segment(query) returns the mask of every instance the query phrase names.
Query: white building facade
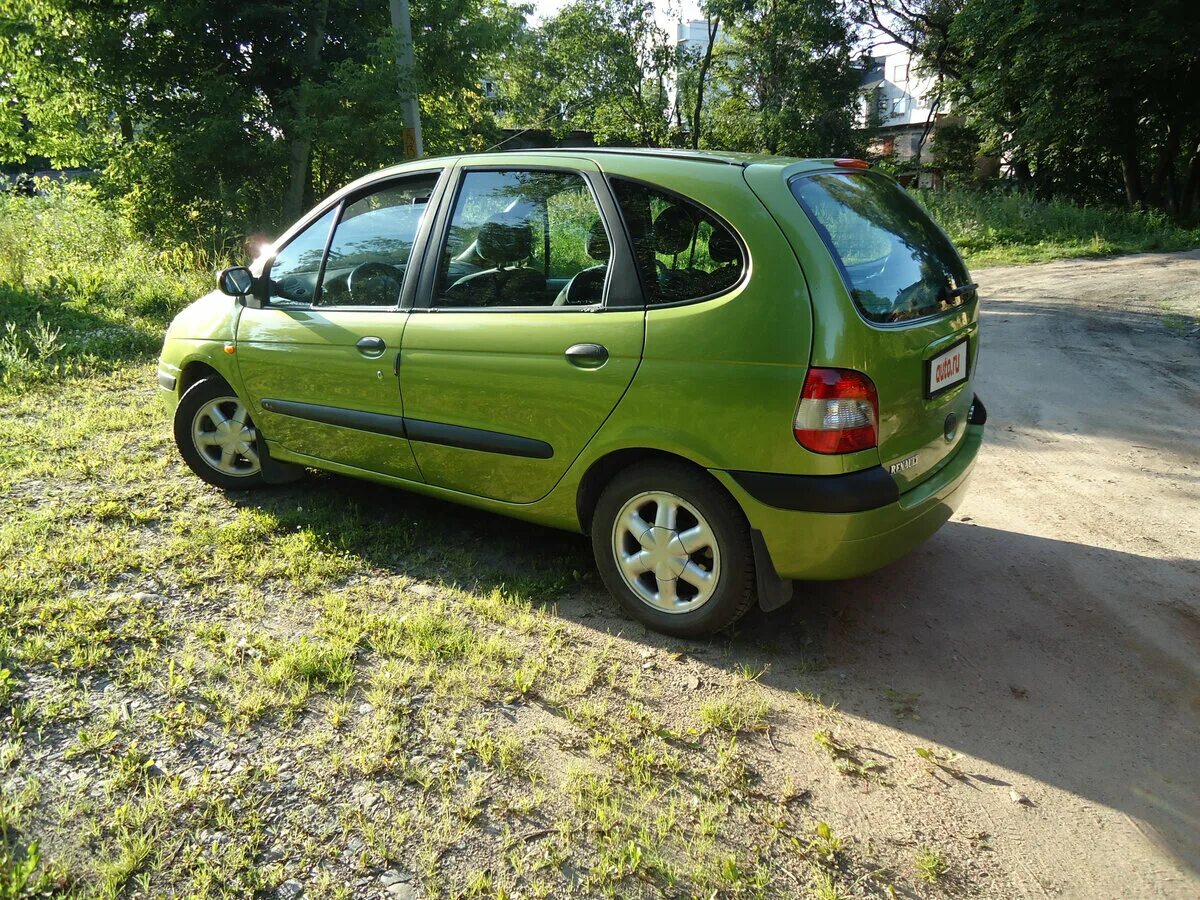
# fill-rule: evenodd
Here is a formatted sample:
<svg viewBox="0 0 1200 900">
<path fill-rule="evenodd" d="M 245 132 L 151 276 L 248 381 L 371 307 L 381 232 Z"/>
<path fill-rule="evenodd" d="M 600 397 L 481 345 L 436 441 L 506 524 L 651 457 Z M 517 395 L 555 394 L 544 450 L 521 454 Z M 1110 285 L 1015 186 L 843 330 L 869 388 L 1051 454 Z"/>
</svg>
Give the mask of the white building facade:
<svg viewBox="0 0 1200 900">
<path fill-rule="evenodd" d="M 907 49 L 897 48 L 873 55 L 864 69 L 860 105 L 860 125 L 875 129 L 871 150 L 873 155 L 892 158 L 900 164 L 918 159 L 924 164 L 932 162 L 929 144 L 933 126 L 949 112 L 944 107 L 934 108 L 936 79 L 919 71 L 919 62 Z M 918 176 L 923 187 L 934 186 L 936 172 L 922 171 Z"/>
</svg>

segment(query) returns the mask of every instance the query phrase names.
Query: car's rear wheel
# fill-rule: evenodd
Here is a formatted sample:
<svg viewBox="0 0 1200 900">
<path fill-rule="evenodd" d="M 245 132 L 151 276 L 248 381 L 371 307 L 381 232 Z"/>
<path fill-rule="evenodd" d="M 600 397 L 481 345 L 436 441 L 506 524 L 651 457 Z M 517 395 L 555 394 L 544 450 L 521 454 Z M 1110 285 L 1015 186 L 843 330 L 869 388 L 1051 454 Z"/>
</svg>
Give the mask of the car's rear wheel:
<svg viewBox="0 0 1200 900">
<path fill-rule="evenodd" d="M 185 461 L 195 474 L 212 485 L 229 490 L 254 488 L 264 484 L 258 432 L 243 402 L 222 378 L 211 376 L 195 383 L 185 392 L 176 409 L 173 426 L 175 441 Z"/>
<path fill-rule="evenodd" d="M 629 613 L 654 630 L 681 637 L 707 636 L 732 624 L 748 610 L 753 600 L 754 566 L 748 526 L 740 509 L 728 494 L 707 474 L 680 463 L 654 461 L 635 466 L 616 475 L 601 494 L 592 519 L 592 542 L 598 568 L 607 587 Z"/>
</svg>

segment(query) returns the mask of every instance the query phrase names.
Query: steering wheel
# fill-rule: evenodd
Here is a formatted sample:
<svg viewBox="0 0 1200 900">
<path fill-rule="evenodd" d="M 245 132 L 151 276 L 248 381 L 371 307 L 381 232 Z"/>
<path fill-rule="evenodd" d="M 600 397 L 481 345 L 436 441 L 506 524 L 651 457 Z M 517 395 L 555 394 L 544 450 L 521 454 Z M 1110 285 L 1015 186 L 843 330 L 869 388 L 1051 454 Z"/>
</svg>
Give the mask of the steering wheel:
<svg viewBox="0 0 1200 900">
<path fill-rule="evenodd" d="M 377 262 L 365 262 L 355 267 L 347 277 L 346 287 L 353 305 L 374 306 L 391 306 L 398 304 L 403 278 L 401 271 L 393 265 Z"/>
</svg>

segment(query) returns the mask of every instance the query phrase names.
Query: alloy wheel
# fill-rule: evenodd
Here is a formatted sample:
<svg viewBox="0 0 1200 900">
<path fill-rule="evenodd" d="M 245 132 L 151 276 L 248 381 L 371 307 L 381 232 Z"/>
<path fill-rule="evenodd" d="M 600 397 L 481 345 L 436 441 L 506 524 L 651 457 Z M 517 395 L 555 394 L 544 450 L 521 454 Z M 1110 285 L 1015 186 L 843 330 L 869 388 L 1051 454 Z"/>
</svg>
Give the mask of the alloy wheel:
<svg viewBox="0 0 1200 900">
<path fill-rule="evenodd" d="M 713 530 L 696 507 L 677 495 L 663 490 L 639 493 L 623 505 L 615 520 L 612 536 L 612 547 L 618 569 L 627 585 L 647 605 L 661 612 L 680 614 L 694 611 L 709 601 L 717 588 L 720 576 L 720 552 Z"/>
<path fill-rule="evenodd" d="M 258 474 L 261 467 L 257 447 L 257 432 L 243 404 L 238 398 L 228 396 L 215 398 L 203 404 L 193 418 L 191 433 L 194 446 L 204 461 L 217 471 L 230 476 L 243 477 Z"/>
</svg>

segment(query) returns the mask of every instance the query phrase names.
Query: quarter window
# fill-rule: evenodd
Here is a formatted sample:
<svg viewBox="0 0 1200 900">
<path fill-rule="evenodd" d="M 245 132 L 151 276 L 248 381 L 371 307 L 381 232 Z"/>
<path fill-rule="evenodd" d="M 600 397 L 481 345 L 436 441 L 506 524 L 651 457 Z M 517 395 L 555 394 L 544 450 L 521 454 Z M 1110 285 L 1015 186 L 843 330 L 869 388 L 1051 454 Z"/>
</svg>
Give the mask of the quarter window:
<svg viewBox="0 0 1200 900">
<path fill-rule="evenodd" d="M 316 295 L 321 265 L 329 234 L 336 212 L 336 208 L 326 213 L 290 240 L 288 244 L 277 253 L 270 267 L 269 276 L 270 300 L 310 304 Z"/>
<path fill-rule="evenodd" d="M 517 170 L 500 171 L 470 171 L 464 176 L 443 247 L 433 305 L 440 307 L 487 308 L 589 306 L 602 303 L 609 265 L 609 240 L 595 200 L 584 178 L 576 173 Z"/>
<path fill-rule="evenodd" d="M 740 280 L 745 269 L 745 260 L 741 246 L 731 231 L 712 214 L 696 204 L 641 183 L 613 178 L 613 187 L 633 241 L 634 250 L 650 305 L 701 299 L 728 291 Z"/>
</svg>

